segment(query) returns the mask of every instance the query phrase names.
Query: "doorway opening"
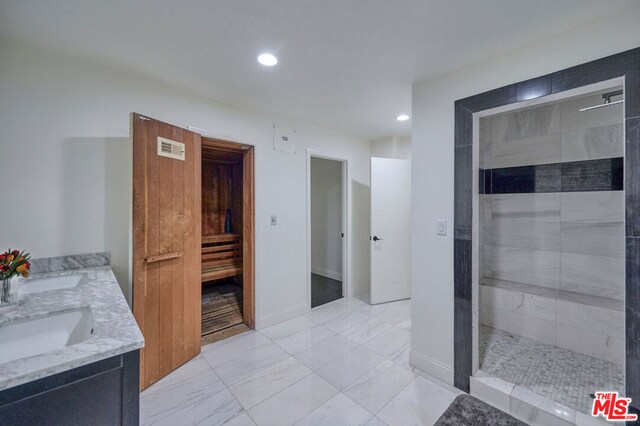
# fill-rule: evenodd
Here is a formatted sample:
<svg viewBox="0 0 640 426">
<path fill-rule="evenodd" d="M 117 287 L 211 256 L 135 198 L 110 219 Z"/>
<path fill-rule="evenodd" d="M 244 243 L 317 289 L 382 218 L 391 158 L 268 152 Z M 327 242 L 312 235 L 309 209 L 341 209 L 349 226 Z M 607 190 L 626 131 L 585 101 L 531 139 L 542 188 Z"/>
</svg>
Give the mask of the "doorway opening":
<svg viewBox="0 0 640 426">
<path fill-rule="evenodd" d="M 239 144 L 202 137 L 201 169 L 202 173 L 202 250 L 201 273 L 202 288 L 201 293 L 201 344 L 205 345 L 246 331 L 253 327 L 253 303 L 252 248 L 253 244 L 252 235 L 253 185 L 252 174 L 253 149 Z"/>
<path fill-rule="evenodd" d="M 308 227 L 309 231 L 308 264 L 308 276 L 309 300 L 311 308 L 321 306 L 346 296 L 347 292 L 346 280 L 347 276 L 346 235 L 347 211 L 346 182 L 347 164 L 346 160 L 309 152 L 308 161 Z"/>
<path fill-rule="evenodd" d="M 133 149 L 132 274 L 132 302 L 134 315 L 145 338 L 145 345 L 140 355 L 140 383 L 143 390 L 199 354 L 203 345 L 254 328 L 254 148 L 250 146 L 203 137 L 198 133 L 134 113 L 131 117 Z"/>
</svg>

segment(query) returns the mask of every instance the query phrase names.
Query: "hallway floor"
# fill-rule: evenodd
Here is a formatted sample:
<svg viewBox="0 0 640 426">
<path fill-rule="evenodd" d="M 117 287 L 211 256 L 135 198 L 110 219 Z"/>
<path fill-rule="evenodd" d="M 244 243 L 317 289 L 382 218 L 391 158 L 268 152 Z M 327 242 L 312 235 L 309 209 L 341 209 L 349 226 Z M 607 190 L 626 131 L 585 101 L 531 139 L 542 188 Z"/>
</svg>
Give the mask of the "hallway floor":
<svg viewBox="0 0 640 426">
<path fill-rule="evenodd" d="M 453 388 L 410 367 L 408 363 L 411 321 L 409 300 L 372 306 L 357 298 L 338 300 L 313 310 L 309 314 L 259 331 L 251 331 L 204 347 L 200 355 L 142 393 L 141 400 L 141 424 L 146 425 L 154 424 L 259 425 L 382 425 L 433 424 L 460 392 Z"/>
<path fill-rule="evenodd" d="M 592 402 L 590 395 L 596 391 L 609 390 L 624 393 L 624 368 L 619 365 L 513 334 L 486 326 L 480 326 L 480 369 L 507 382 L 525 387 L 549 399 L 584 413 L 590 413 Z"/>
<path fill-rule="evenodd" d="M 316 274 L 311 274 L 311 307 L 314 308 L 342 298 L 342 282 Z"/>
</svg>

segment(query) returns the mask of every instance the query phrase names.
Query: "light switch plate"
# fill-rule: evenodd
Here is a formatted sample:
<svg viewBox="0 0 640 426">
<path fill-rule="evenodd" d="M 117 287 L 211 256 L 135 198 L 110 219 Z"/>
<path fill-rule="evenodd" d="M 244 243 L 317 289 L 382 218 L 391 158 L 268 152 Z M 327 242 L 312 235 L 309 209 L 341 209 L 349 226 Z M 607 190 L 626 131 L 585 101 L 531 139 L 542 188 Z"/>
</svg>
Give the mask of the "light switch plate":
<svg viewBox="0 0 640 426">
<path fill-rule="evenodd" d="M 275 215 L 271 215 L 270 220 L 271 226 L 277 226 L 277 216 Z"/>
<path fill-rule="evenodd" d="M 437 235 L 446 236 L 447 234 L 447 221 L 445 220 L 437 220 L 436 223 L 436 227 Z"/>
</svg>

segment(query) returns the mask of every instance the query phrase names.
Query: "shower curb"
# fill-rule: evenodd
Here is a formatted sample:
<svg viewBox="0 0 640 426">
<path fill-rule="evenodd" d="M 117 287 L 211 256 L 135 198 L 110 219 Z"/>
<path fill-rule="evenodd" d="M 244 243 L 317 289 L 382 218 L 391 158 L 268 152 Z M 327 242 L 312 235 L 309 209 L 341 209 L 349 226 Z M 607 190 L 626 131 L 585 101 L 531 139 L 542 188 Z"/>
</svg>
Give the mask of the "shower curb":
<svg viewBox="0 0 640 426">
<path fill-rule="evenodd" d="M 479 369 L 470 379 L 470 394 L 475 397 L 499 409 L 528 424 L 545 426 L 554 425 L 600 426 L 608 424 L 604 421 L 590 416 L 537 394 L 521 386 L 515 385 Z"/>
</svg>

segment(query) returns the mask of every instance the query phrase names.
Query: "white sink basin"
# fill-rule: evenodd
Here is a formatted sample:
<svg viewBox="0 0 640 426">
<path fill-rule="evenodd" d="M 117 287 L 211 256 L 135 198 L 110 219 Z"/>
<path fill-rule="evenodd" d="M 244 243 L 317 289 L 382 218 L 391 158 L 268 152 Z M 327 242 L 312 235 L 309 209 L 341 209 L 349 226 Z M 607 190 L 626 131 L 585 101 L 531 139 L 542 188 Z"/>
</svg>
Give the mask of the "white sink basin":
<svg viewBox="0 0 640 426">
<path fill-rule="evenodd" d="M 86 279 L 86 274 L 74 274 L 72 275 L 68 275 L 55 277 L 43 278 L 28 279 L 22 282 L 29 294 L 38 293 L 47 291 L 65 289 L 75 287 Z"/>
<path fill-rule="evenodd" d="M 53 313 L 45 316 L 11 322 L 0 326 L 0 364 L 14 360 L 45 353 L 79 343 L 90 338 L 93 332 L 93 321 L 91 309 L 86 307 Z"/>
</svg>

